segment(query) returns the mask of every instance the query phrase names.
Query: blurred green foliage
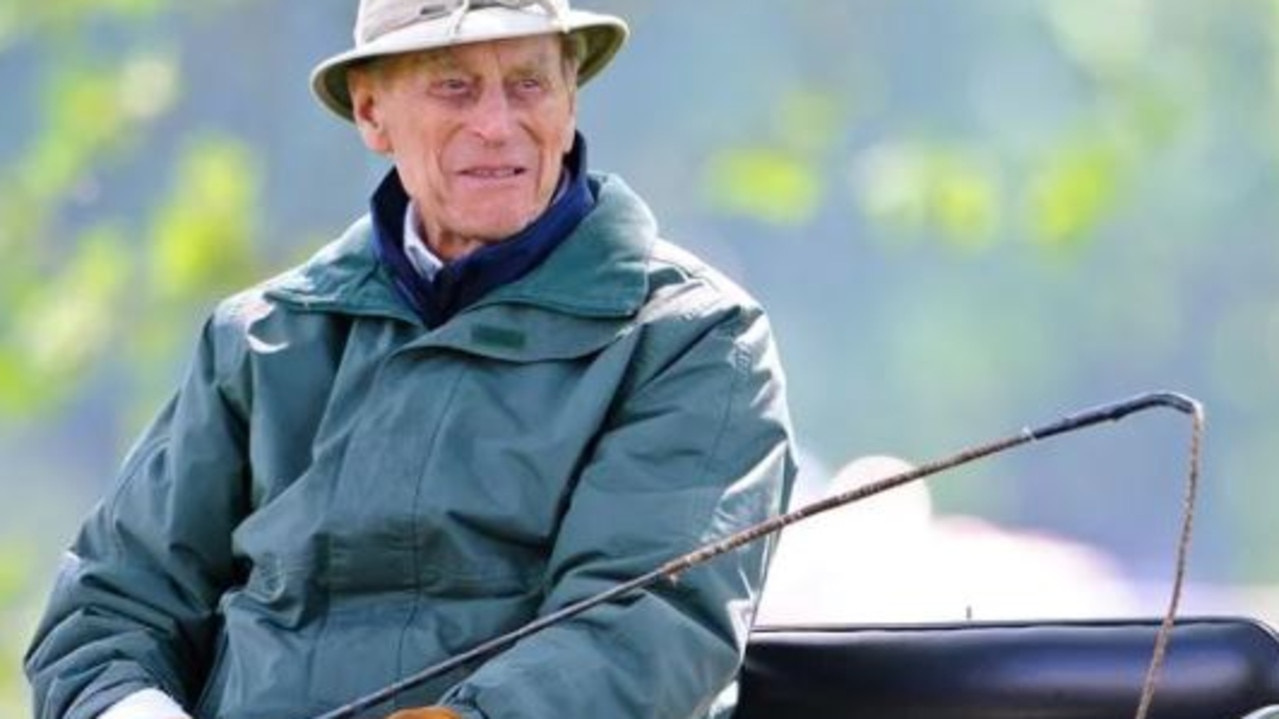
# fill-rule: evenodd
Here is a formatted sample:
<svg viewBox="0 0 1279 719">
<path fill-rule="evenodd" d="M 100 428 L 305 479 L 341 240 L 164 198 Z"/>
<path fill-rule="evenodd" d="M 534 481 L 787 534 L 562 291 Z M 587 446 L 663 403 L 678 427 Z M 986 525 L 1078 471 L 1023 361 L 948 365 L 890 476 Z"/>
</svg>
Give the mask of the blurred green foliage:
<svg viewBox="0 0 1279 719">
<path fill-rule="evenodd" d="M 706 162 L 702 184 L 707 190 L 708 204 L 722 214 L 750 217 L 781 226 L 796 226 L 811 222 L 821 205 L 825 188 L 821 172 L 823 156 L 838 138 L 843 117 L 833 98 L 818 90 L 792 90 L 772 109 L 767 144 L 745 144 L 719 148 Z"/>
<path fill-rule="evenodd" d="M 206 139 L 194 144 L 181 159 L 172 186 L 176 191 L 156 212 L 149 235 L 149 260 L 148 285 L 155 287 L 158 295 L 173 303 L 199 301 L 251 280 L 256 267 L 253 246 L 258 187 L 254 181 L 257 172 L 246 149 L 239 144 L 216 139 Z"/>
<path fill-rule="evenodd" d="M 25 151 L 0 169 L 0 245 L 9 259 L 0 269 L 0 302 L 16 310 L 0 318 L 0 415 L 25 416 L 51 410 L 74 395 L 104 354 L 128 346 L 141 367 L 171 360 L 177 338 L 187 332 L 175 323 L 202 304 L 251 278 L 257 268 L 252 234 L 256 219 L 256 169 L 243 142 L 213 133 L 190 143 L 174 157 L 168 194 L 147 208 L 151 218 L 96 216 L 89 224 L 70 218 L 92 210 L 106 189 L 104 177 L 145 151 L 141 138 L 171 110 L 178 98 L 181 71 L 176 59 L 141 47 L 147 18 L 160 23 L 165 4 L 157 0 L 116 0 L 110 3 L 58 2 L 24 14 L 20 30 L 42 49 L 38 132 L 23 145 Z M 91 21 L 119 24 L 140 33 L 136 43 L 107 53 L 94 47 Z M 0 5 L 0 18 L 14 12 Z"/>
<path fill-rule="evenodd" d="M 36 569 L 33 565 L 31 542 L 7 538 L 0 534 L 0 625 L 9 628 L 0 635 L 0 655 L 4 660 L 0 667 L 0 714 L 12 717 L 28 715 L 30 710 L 24 698 L 25 694 L 21 676 L 14 660 L 22 654 L 27 633 L 9 630 L 13 628 L 30 626 L 34 607 L 37 599 L 31 579 Z"/>
<path fill-rule="evenodd" d="M 1033 184 L 1033 206 L 1034 228 L 1033 237 L 1049 245 L 1060 245 L 1087 237 L 1114 207 L 1121 177 L 1120 163 L 1113 149 L 1104 143 L 1086 140 L 1077 144 L 1063 146 L 1045 162 Z"/>
<path fill-rule="evenodd" d="M 10 310 L 0 315 L 0 423 L 50 418 L 79 397 L 100 367 L 125 368 L 125 385 L 144 383 L 146 374 L 172 362 L 191 312 L 261 272 L 256 245 L 258 171 L 244 142 L 214 131 L 192 141 L 170 159 L 168 190 L 146 205 L 144 213 L 111 215 L 97 209 L 110 176 L 148 151 L 144 137 L 176 106 L 182 81 L 178 58 L 149 48 L 148 31 L 171 19 L 168 0 L 59 0 L 47 3 L 0 0 L 0 59 L 21 53 L 35 53 L 39 90 L 34 133 L 22 141 L 16 157 L 0 165 L 0 271 L 0 302 Z M 0 623 L 7 628 L 0 643 L 0 715 L 21 716 L 29 711 L 17 662 L 30 632 L 14 629 L 33 626 L 50 568 L 35 566 L 39 538 L 0 539 Z M 108 26 L 131 40 L 106 51 L 96 39 Z"/>
<path fill-rule="evenodd" d="M 120 232 L 110 227 L 100 226 L 83 231 L 75 251 L 55 274 L 29 289 L 23 296 L 9 300 L 16 309 L 11 317 L 3 348 L 7 363 L 0 371 L 0 406 L 7 411 L 31 414 L 48 405 L 61 401 L 76 391 L 79 378 L 119 336 L 119 309 L 128 280 L 127 249 Z"/>
<path fill-rule="evenodd" d="M 994 239 L 1000 219 L 1002 194 L 998 172 L 985 161 L 959 148 L 932 146 L 922 143 L 896 143 L 878 147 L 866 154 L 858 168 L 854 195 L 867 215 L 895 231 L 898 239 L 914 235 L 935 233 L 958 248 L 983 249 Z"/>
<path fill-rule="evenodd" d="M 800 224 L 810 219 L 819 204 L 821 187 L 810 164 L 793 154 L 773 148 L 755 147 L 726 150 L 716 156 L 707 168 L 712 203 L 724 212 L 743 214 L 759 219 L 784 225 Z"/>
</svg>

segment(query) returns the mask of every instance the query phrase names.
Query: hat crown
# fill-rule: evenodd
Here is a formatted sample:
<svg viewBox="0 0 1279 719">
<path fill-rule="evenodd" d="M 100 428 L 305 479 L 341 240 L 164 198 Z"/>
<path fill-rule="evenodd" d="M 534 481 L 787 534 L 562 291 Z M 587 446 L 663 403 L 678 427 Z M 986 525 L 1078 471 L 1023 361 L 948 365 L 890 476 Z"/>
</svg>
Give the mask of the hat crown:
<svg viewBox="0 0 1279 719">
<path fill-rule="evenodd" d="M 419 0 L 362 0 L 359 6 L 354 32 L 356 46 L 369 43 L 384 35 L 411 24 L 423 15 L 423 3 Z"/>
<path fill-rule="evenodd" d="M 357 46 L 368 44 L 390 33 L 421 22 L 441 21 L 457 14 L 492 7 L 498 7 L 545 16 L 558 16 L 570 10 L 569 0 L 360 0 L 354 32 L 354 39 Z"/>
</svg>

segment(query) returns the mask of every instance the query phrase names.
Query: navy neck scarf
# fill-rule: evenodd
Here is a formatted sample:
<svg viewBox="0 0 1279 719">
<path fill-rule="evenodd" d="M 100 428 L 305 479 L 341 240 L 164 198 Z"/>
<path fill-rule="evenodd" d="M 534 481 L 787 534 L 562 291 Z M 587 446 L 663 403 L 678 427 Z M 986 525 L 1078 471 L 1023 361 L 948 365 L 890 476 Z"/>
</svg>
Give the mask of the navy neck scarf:
<svg viewBox="0 0 1279 719">
<path fill-rule="evenodd" d="M 594 207 L 595 199 L 587 181 L 585 140 L 579 133 L 570 152 L 565 158 L 564 171 L 568 176 L 567 185 L 542 215 L 522 231 L 500 242 L 486 245 L 457 260 L 445 263 L 432 280 L 421 277 L 412 264 L 403 249 L 404 225 L 409 199 L 396 171 L 392 169 L 373 194 L 370 203 L 374 229 L 374 242 L 379 260 L 387 269 L 401 298 L 418 314 L 429 328 L 435 328 L 494 289 L 519 279 L 537 266 L 565 239 Z"/>
</svg>

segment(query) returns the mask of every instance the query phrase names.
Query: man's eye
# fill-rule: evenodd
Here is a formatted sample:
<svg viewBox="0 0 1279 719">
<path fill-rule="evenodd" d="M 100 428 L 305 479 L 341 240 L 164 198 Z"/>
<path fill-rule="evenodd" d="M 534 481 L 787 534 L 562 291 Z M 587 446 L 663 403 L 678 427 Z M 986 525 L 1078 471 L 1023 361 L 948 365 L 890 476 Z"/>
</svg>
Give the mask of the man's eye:
<svg viewBox="0 0 1279 719">
<path fill-rule="evenodd" d="M 516 88 L 522 92 L 535 92 L 543 89 L 544 84 L 540 78 L 525 78 L 517 81 L 516 84 Z"/>
<path fill-rule="evenodd" d="M 459 78 L 446 78 L 437 81 L 433 85 L 433 90 L 438 93 L 451 96 L 455 96 L 465 94 L 470 91 L 470 83 L 463 79 Z"/>
</svg>

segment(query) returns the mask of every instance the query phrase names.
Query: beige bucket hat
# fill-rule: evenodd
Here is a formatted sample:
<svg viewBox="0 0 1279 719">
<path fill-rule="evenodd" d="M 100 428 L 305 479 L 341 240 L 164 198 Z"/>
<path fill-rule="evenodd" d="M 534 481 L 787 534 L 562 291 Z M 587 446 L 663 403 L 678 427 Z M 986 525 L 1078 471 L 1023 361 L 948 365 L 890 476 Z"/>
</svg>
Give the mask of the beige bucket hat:
<svg viewBox="0 0 1279 719">
<path fill-rule="evenodd" d="M 584 83 L 603 69 L 625 42 L 628 32 L 627 24 L 619 17 L 570 8 L 569 0 L 360 0 L 354 35 L 356 47 L 321 62 L 311 73 L 312 91 L 324 106 L 346 120 L 352 121 L 352 108 L 347 83 L 347 72 L 353 64 L 371 58 L 472 43 L 553 33 L 572 33 L 583 38 L 585 50 L 579 72 L 579 85 Z"/>
</svg>

